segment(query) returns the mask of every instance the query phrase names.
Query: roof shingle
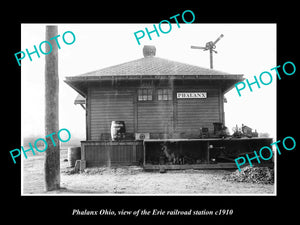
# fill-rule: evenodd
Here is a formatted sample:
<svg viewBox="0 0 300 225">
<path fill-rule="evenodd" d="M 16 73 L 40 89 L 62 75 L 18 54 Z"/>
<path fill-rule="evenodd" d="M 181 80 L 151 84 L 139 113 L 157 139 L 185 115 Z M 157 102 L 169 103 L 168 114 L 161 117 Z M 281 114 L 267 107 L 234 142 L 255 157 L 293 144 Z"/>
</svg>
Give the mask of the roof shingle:
<svg viewBox="0 0 300 225">
<path fill-rule="evenodd" d="M 85 77 L 94 76 L 117 76 L 126 75 L 124 76 L 133 75 L 230 75 L 227 73 L 215 70 L 178 62 L 160 58 L 158 57 L 146 57 L 143 58 L 124 63 L 109 67 L 94 71 L 79 75 L 77 76 L 87 76 Z"/>
</svg>

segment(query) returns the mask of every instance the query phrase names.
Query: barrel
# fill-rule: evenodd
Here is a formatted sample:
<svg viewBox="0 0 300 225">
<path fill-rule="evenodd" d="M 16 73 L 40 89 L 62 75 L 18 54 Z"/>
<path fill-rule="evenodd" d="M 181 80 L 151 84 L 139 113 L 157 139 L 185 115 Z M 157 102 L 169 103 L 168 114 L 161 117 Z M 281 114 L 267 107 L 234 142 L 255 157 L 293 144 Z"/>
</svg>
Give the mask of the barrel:
<svg viewBox="0 0 300 225">
<path fill-rule="evenodd" d="M 125 122 L 123 121 L 112 121 L 111 124 L 111 138 L 113 141 L 120 140 L 124 139 L 125 137 L 126 130 L 125 127 Z"/>
<path fill-rule="evenodd" d="M 76 160 L 80 160 L 81 158 L 81 147 L 69 147 L 68 150 L 68 159 L 69 165 L 70 167 L 74 167 L 75 165 Z"/>
</svg>

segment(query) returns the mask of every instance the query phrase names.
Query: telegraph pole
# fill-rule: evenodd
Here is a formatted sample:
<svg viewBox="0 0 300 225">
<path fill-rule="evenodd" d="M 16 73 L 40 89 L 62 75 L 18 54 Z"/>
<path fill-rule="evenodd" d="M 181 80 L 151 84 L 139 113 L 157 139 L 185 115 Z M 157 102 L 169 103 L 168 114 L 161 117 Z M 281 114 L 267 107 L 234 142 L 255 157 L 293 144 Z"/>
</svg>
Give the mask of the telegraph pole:
<svg viewBox="0 0 300 225">
<path fill-rule="evenodd" d="M 46 40 L 52 44 L 50 45 L 45 44 L 46 48 L 46 52 L 50 52 L 50 53 L 45 56 L 45 136 L 59 131 L 59 90 L 58 67 L 58 47 L 54 39 L 50 41 L 50 38 L 57 36 L 58 30 L 57 26 L 46 26 Z M 55 141 L 56 146 L 53 145 L 49 136 L 47 141 L 48 147 L 45 153 L 44 169 L 45 177 L 45 190 L 48 191 L 56 190 L 60 189 L 60 145 L 58 135 L 53 135 L 54 143 Z M 52 51 L 51 51 L 50 47 L 52 46 Z"/>
</svg>

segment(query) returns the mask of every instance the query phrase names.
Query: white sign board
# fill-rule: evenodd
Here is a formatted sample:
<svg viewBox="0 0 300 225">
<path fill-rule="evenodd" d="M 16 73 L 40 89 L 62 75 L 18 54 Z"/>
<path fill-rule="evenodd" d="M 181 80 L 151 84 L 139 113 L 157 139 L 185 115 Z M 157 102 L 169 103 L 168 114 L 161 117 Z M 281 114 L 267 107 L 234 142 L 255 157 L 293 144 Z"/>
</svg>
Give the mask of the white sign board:
<svg viewBox="0 0 300 225">
<path fill-rule="evenodd" d="M 180 99 L 185 98 L 185 99 L 188 98 L 207 98 L 207 93 L 205 92 L 178 92 L 177 94 L 177 98 L 182 98 Z"/>
</svg>

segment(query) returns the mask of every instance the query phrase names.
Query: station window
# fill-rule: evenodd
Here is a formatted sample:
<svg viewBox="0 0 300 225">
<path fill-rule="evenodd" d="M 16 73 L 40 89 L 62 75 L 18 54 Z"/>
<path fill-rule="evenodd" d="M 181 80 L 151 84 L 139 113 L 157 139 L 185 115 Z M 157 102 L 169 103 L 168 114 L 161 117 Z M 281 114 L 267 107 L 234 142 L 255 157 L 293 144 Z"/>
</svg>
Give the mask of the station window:
<svg viewBox="0 0 300 225">
<path fill-rule="evenodd" d="M 172 100 L 172 90 L 170 89 L 158 89 L 157 92 L 158 96 L 158 100 Z"/>
<path fill-rule="evenodd" d="M 151 89 L 139 89 L 138 92 L 138 101 L 151 101 L 153 98 L 153 90 Z"/>
</svg>

